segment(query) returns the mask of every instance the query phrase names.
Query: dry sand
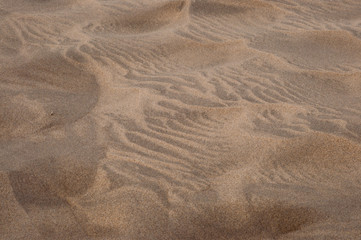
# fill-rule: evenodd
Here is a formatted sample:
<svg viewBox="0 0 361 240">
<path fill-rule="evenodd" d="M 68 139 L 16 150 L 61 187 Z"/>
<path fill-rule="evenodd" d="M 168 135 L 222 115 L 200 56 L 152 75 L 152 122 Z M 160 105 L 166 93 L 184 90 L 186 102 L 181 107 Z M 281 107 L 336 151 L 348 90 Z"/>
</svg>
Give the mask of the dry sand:
<svg viewBox="0 0 361 240">
<path fill-rule="evenodd" d="M 361 239 L 361 0 L 160 0 L 0 0 L 0 239 L 52 239 L 189 240 L 288 239 Z"/>
</svg>

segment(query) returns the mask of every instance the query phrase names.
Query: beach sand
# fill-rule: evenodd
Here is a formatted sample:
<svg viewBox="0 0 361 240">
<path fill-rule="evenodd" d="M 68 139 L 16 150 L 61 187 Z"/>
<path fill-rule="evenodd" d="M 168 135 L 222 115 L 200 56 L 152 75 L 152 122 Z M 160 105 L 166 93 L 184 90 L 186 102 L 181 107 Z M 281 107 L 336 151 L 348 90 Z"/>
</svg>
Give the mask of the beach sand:
<svg viewBox="0 0 361 240">
<path fill-rule="evenodd" d="M 357 0 L 136 0 L 0 0 L 0 239 L 42 239 L 180 240 L 297 239 L 361 239 L 361 2 Z"/>
</svg>

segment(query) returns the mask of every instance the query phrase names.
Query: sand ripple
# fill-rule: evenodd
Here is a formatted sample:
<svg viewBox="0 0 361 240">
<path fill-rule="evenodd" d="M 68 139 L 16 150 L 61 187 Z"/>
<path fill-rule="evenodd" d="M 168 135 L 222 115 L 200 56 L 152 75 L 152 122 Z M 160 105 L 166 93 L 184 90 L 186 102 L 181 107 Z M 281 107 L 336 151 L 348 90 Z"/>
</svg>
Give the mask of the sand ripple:
<svg viewBox="0 0 361 240">
<path fill-rule="evenodd" d="M 186 0 L 120 1 L 81 0 L 43 1 L 3 0 L 0 6 L 0 239 L 7 239 L 233 239 L 358 239 L 361 235 L 361 145 L 361 33 L 360 2 L 356 0 L 329 1 L 223 0 Z"/>
</svg>

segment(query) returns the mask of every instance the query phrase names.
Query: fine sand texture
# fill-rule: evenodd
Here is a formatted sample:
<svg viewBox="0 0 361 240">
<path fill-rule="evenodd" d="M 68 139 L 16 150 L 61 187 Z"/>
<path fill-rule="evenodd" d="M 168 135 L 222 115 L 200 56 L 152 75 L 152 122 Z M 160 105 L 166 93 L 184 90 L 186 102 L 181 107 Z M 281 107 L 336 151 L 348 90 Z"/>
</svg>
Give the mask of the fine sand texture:
<svg viewBox="0 0 361 240">
<path fill-rule="evenodd" d="M 278 239 L 361 239 L 361 0 L 40 0 L 0 0 L 0 240 L 209 240 Z"/>
</svg>

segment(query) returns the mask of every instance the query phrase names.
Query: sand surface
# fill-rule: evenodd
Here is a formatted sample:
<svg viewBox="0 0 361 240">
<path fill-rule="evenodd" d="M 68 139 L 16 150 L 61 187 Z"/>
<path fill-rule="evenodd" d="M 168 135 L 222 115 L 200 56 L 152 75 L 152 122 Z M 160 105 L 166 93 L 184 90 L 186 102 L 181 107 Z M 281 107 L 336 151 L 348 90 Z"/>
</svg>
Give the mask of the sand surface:
<svg viewBox="0 0 361 240">
<path fill-rule="evenodd" d="M 0 239 L 123 240 L 194 240 L 283 239 L 361 239 L 361 0 L 57 0 L 0 0 Z"/>
</svg>

